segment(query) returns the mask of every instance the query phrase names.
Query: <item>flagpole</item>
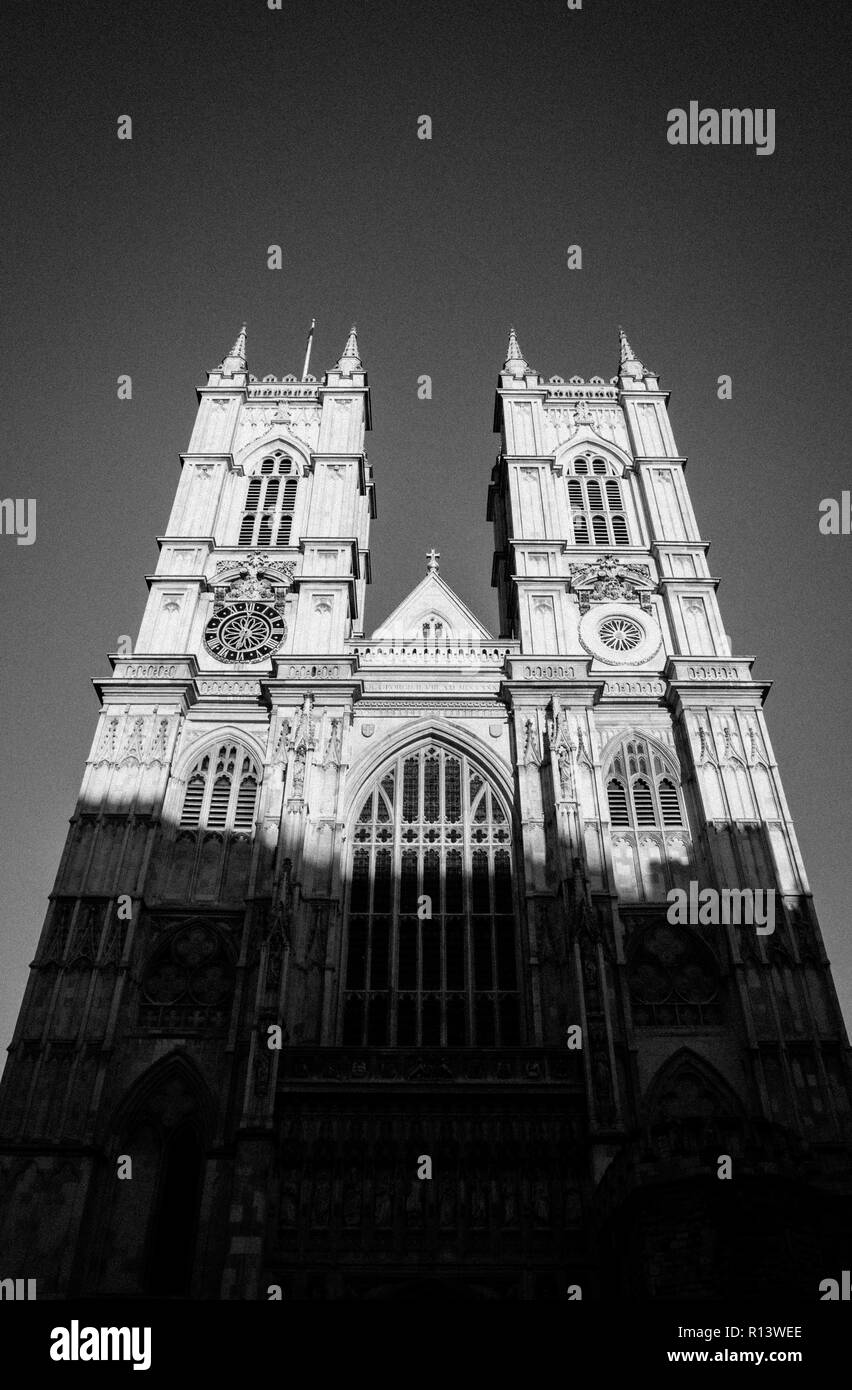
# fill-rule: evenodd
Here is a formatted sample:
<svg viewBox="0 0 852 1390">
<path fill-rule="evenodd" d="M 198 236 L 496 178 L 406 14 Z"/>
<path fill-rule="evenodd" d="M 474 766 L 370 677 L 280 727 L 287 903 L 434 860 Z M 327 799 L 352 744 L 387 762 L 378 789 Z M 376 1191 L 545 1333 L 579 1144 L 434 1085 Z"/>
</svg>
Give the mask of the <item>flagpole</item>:
<svg viewBox="0 0 852 1390">
<path fill-rule="evenodd" d="M 306 351 L 302 376 L 303 382 L 308 374 L 312 344 L 313 335 L 315 327 L 315 320 L 313 317 L 307 340 Z"/>
</svg>

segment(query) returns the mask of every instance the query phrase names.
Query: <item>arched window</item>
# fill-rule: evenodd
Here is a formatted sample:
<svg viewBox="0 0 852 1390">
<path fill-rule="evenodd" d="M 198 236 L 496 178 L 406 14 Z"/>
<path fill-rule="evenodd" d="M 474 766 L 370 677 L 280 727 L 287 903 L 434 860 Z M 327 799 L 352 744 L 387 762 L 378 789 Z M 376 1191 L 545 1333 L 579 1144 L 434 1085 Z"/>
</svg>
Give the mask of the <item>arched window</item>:
<svg viewBox="0 0 852 1390">
<path fill-rule="evenodd" d="M 232 830 L 250 832 L 253 827 L 258 781 L 258 769 L 252 757 L 237 744 L 221 745 L 216 756 L 207 753 L 197 761 L 188 779 L 180 820 L 181 828 L 205 826 L 209 829 Z"/>
<path fill-rule="evenodd" d="M 285 455 L 278 454 L 263 459 L 260 466 L 260 475 L 249 478 L 238 542 L 240 546 L 276 547 L 289 545 L 297 491 L 298 479 L 290 476 L 294 467 L 292 459 Z M 287 478 L 282 490 L 280 477 L 272 474 L 277 474 Z"/>
<path fill-rule="evenodd" d="M 512 882 L 512 836 L 508 816 L 497 794 L 464 757 L 430 745 L 397 759 L 362 801 L 355 828 L 343 1000 L 343 1043 L 348 1045 L 405 1046 L 512 1046 L 520 1041 L 517 941 Z"/>
<path fill-rule="evenodd" d="M 639 1026 L 688 1026 L 717 1025 L 722 1022 L 719 967 L 713 952 L 696 934 L 682 927 L 673 927 L 664 922 L 651 924 L 646 930 L 633 934 L 628 948 L 627 973 L 633 1007 L 634 1023 Z"/>
<path fill-rule="evenodd" d="M 205 1032 L 220 1032 L 227 1027 L 235 976 L 232 956 L 221 928 L 208 921 L 197 919 L 169 935 L 153 951 L 142 973 L 138 1025 L 141 1030 L 178 1034 Z"/>
<path fill-rule="evenodd" d="M 606 784 L 612 823 L 617 824 L 643 826 L 682 826 L 684 823 L 679 792 L 674 776 L 659 752 L 651 749 L 643 738 L 629 739 L 610 759 Z"/>
<path fill-rule="evenodd" d="M 450 641 L 453 635 L 452 629 L 443 616 L 433 613 L 425 615 L 416 622 L 411 635 L 413 640 L 421 640 L 426 644 L 436 644 Z"/>
<path fill-rule="evenodd" d="M 567 483 L 575 545 L 628 546 L 630 541 L 621 483 L 616 476 L 613 466 L 602 458 L 589 459 L 582 457 L 571 461 L 568 465 L 569 477 Z"/>
<path fill-rule="evenodd" d="M 676 765 L 647 739 L 633 735 L 615 748 L 605 767 L 604 778 L 612 843 L 612 860 L 617 890 L 622 898 L 655 901 L 665 898 L 670 883 L 679 886 L 688 877 L 691 860 L 691 846 Z"/>
</svg>

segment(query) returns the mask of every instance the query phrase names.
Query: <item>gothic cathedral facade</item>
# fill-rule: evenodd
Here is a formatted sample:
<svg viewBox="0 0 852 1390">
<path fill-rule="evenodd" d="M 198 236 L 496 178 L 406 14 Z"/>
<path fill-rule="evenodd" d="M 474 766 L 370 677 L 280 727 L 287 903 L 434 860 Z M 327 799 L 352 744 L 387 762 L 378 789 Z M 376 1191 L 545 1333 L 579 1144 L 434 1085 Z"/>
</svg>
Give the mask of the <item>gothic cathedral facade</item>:
<svg viewBox="0 0 852 1390">
<path fill-rule="evenodd" d="M 319 379 L 249 375 L 244 332 L 199 393 L 199 410 L 135 647 L 112 657 L 113 675 L 96 683 L 102 710 L 5 1070 L 0 1098 L 0 1276 L 38 1277 L 40 1295 L 250 1299 L 479 1298 L 714 1297 L 760 1290 L 810 1296 L 850 1251 L 852 1118 L 849 1046 L 763 711 L 767 688 L 729 645 L 659 381 L 622 339 L 614 378 L 543 378 L 526 363 L 513 331 L 495 395 L 499 452 L 488 490 L 501 635 L 493 637 L 447 584 L 431 551 L 424 578 L 370 637 L 364 629 L 375 484 L 365 449 L 371 398 L 354 329 L 336 366 Z M 734 921 L 671 914 L 676 889 L 739 903 Z M 774 906 L 772 922 L 748 919 L 749 892 Z"/>
</svg>

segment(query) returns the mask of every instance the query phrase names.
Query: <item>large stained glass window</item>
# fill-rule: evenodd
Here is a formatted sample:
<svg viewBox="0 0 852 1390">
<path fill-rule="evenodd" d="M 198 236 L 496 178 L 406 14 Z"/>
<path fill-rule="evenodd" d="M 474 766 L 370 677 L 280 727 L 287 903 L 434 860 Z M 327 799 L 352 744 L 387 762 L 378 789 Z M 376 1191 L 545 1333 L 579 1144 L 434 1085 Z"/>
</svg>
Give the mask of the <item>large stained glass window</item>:
<svg viewBox="0 0 852 1390">
<path fill-rule="evenodd" d="M 502 803 L 487 781 L 463 757 L 432 745 L 400 757 L 380 778 L 361 804 L 355 827 L 344 981 L 343 1042 L 349 1045 L 400 1046 L 512 1046 L 520 1041 L 517 940 L 512 882 L 511 826 Z"/>
</svg>

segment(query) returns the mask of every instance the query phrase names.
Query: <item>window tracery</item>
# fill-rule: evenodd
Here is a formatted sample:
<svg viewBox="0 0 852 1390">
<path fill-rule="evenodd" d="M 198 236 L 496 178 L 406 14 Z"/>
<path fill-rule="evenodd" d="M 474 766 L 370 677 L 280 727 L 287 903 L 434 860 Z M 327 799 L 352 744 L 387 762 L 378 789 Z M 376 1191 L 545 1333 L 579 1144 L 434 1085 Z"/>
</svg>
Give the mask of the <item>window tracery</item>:
<svg viewBox="0 0 852 1390">
<path fill-rule="evenodd" d="M 355 828 L 349 905 L 343 1010 L 343 1040 L 347 1045 L 504 1046 L 519 1042 L 520 1016 L 510 823 L 498 795 L 464 757 L 430 745 L 399 757 L 374 785 L 362 802 Z"/>
<path fill-rule="evenodd" d="M 567 485 L 575 545 L 626 546 L 631 543 L 622 489 L 624 483 L 616 476 L 614 466 L 602 458 L 579 457 L 570 461 L 567 466 L 568 477 Z"/>
</svg>

